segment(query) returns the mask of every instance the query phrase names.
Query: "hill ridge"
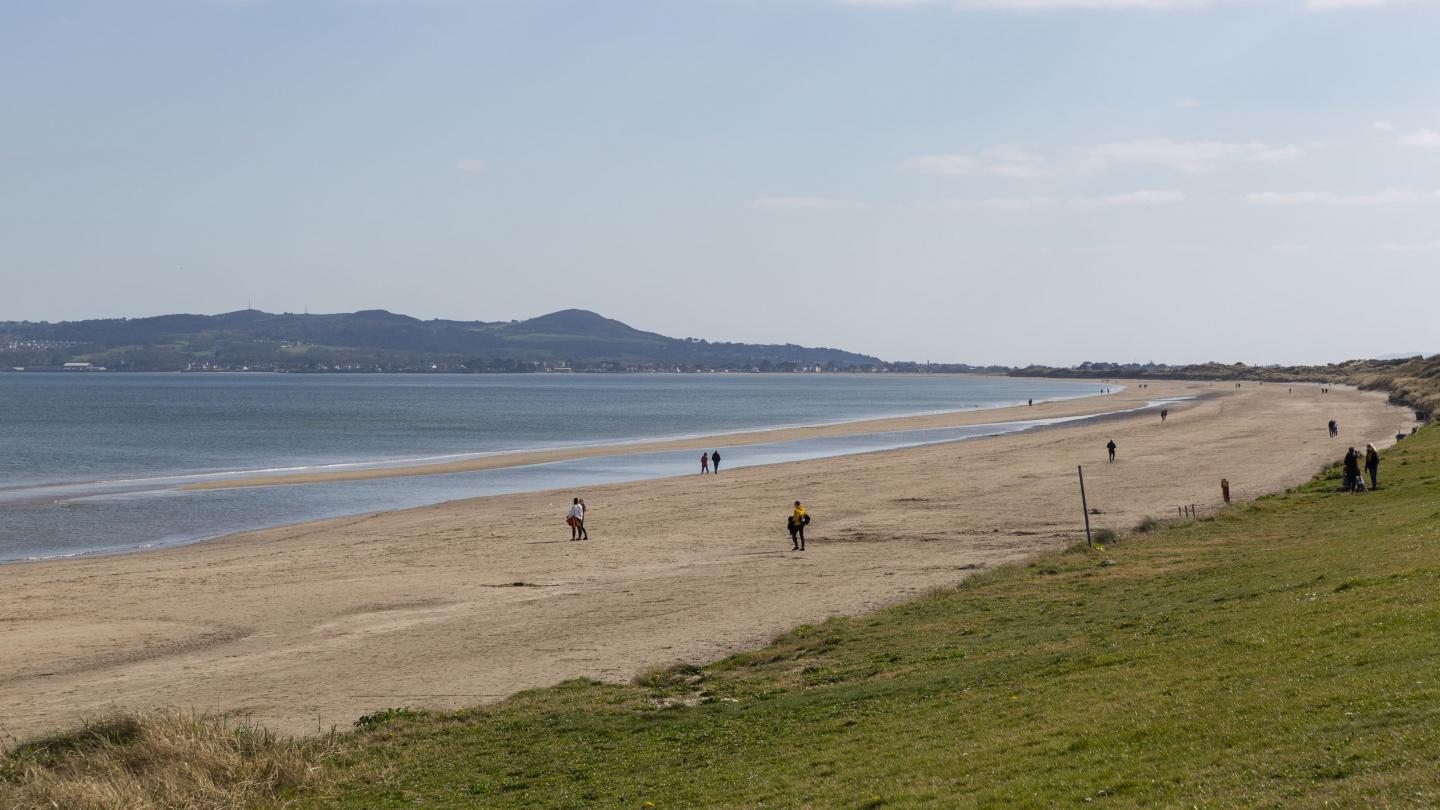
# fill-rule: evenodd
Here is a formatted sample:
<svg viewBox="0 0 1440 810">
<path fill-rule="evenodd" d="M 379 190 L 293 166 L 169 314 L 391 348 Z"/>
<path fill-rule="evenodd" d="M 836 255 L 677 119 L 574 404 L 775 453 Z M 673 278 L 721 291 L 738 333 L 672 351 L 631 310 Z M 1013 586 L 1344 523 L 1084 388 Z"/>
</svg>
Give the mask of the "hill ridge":
<svg viewBox="0 0 1440 810">
<path fill-rule="evenodd" d="M 646 331 L 586 309 L 568 308 L 522 320 L 493 322 L 418 318 L 384 309 L 368 309 L 347 313 L 272 313 L 252 308 L 211 315 L 185 313 L 59 322 L 0 321 L 0 368 L 57 366 L 72 362 L 86 362 L 116 370 L 176 371 L 180 370 L 369 371 L 537 371 L 560 368 L 606 371 L 701 370 L 771 371 L 826 370 L 874 370 L 886 365 L 876 357 L 828 347 L 720 342 L 667 336 Z"/>
</svg>

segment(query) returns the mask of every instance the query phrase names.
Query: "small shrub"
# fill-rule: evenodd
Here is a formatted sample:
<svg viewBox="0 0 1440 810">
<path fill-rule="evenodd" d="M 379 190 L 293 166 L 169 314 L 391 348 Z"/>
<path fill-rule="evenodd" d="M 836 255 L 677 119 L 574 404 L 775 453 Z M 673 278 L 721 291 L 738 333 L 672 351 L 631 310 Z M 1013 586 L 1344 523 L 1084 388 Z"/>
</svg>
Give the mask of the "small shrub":
<svg viewBox="0 0 1440 810">
<path fill-rule="evenodd" d="M 1107 545 L 1113 543 L 1117 540 L 1117 534 L 1114 530 L 1107 528 L 1103 528 L 1093 531 L 1093 542 L 1097 544 L 1103 544 Z"/>
<path fill-rule="evenodd" d="M 1148 533 L 1165 527 L 1166 523 L 1151 516 L 1146 515 L 1134 528 L 1133 532 L 1140 534 Z"/>
<path fill-rule="evenodd" d="M 364 730 L 376 728 L 400 719 L 413 719 L 420 715 L 417 711 L 406 708 L 389 708 L 359 717 L 354 723 L 355 729 Z"/>
<path fill-rule="evenodd" d="M 652 669 L 641 673 L 632 680 L 635 685 L 654 690 L 662 691 L 686 688 L 703 679 L 704 669 L 700 666 L 688 662 L 674 665 Z"/>
</svg>

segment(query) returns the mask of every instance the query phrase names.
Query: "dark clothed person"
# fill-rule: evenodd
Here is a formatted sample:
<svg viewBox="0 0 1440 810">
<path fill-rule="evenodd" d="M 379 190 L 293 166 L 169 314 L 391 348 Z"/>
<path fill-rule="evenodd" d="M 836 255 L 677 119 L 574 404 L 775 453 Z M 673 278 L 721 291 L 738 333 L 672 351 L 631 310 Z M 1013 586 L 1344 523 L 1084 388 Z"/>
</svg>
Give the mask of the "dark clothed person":
<svg viewBox="0 0 1440 810">
<path fill-rule="evenodd" d="M 1117 446 L 1113 440 L 1111 440 L 1107 443 L 1106 447 L 1108 451 L 1109 460 L 1112 464 L 1115 461 Z"/>
<path fill-rule="evenodd" d="M 1378 467 L 1380 462 L 1380 458 L 1377 450 L 1373 444 L 1367 444 L 1365 456 L 1365 467 L 1370 479 L 1370 488 L 1373 490 L 1378 488 Z"/>
<path fill-rule="evenodd" d="M 720 468 L 721 456 L 718 450 L 711 453 L 712 469 L 714 474 L 718 474 Z"/>
<path fill-rule="evenodd" d="M 1353 447 L 1347 451 L 1343 461 L 1344 476 L 1341 489 L 1346 492 L 1352 492 L 1356 490 L 1360 482 L 1359 456 Z"/>
</svg>

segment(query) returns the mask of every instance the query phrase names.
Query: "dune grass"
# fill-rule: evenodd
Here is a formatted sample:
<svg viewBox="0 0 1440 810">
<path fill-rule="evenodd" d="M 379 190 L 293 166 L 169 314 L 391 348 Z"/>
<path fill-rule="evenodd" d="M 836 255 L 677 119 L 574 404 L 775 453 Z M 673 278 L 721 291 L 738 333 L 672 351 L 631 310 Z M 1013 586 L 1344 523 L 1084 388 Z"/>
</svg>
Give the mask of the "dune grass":
<svg viewBox="0 0 1440 810">
<path fill-rule="evenodd" d="M 352 807 L 877 807 L 1106 805 L 1113 806 L 1434 806 L 1440 800 L 1440 643 L 1440 432 L 1431 428 L 1386 453 L 1379 492 L 1341 495 L 1334 469 L 1292 493 L 1239 506 L 1198 522 L 1145 526 L 1099 551 L 1054 553 L 1025 566 L 984 573 L 963 585 L 871 615 L 796 628 L 767 647 L 715 663 L 653 672 L 626 686 L 577 681 L 521 694 L 496 706 L 454 713 L 405 713 L 356 734 L 328 767 L 330 785 L 302 805 Z"/>
<path fill-rule="evenodd" d="M 1305 486 L 1194 522 L 1150 521 L 1094 552 L 1079 548 L 981 574 L 959 586 L 873 614 L 796 628 L 767 647 L 716 662 L 653 671 L 626 686 L 577 681 L 520 694 L 497 705 L 450 713 L 393 710 L 367 718 L 351 735 L 298 743 L 273 740 L 238 753 L 215 741 L 196 745 L 234 759 L 235 770 L 197 763 L 185 746 L 135 759 L 124 752 L 133 740 L 104 740 L 43 755 L 12 752 L 0 768 L 0 807 L 34 806 L 75 779 L 118 798 L 132 791 L 154 801 L 108 804 L 59 801 L 59 806 L 439 808 L 772 807 L 1339 806 L 1396 807 L 1440 805 L 1440 504 L 1440 429 L 1427 429 L 1384 454 L 1379 492 L 1341 495 L 1333 467 Z M 166 780 L 192 785 L 171 791 L 156 785 Z"/>
<path fill-rule="evenodd" d="M 62 808 L 66 810 L 102 810 L 154 808 L 208 808 L 230 810 L 266 804 L 315 786 L 338 739 L 332 736 L 301 741 L 280 738 L 257 726 L 197 715 L 168 712 L 135 716 L 115 715 L 91 721 L 78 729 L 25 743 L 6 752 L 0 760 L 0 808 Z"/>
</svg>

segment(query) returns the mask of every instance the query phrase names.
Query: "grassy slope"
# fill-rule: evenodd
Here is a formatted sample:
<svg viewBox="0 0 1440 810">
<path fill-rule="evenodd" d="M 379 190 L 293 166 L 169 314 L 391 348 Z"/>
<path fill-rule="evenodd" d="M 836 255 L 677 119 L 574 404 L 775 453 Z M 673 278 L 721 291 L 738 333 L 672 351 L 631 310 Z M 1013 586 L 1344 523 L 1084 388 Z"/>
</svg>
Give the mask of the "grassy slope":
<svg viewBox="0 0 1440 810">
<path fill-rule="evenodd" d="M 703 667 L 656 673 L 633 687 L 576 682 L 520 695 L 498 706 L 458 713 L 403 715 L 356 735 L 331 767 L 332 787 L 303 798 L 315 806 L 373 807 L 796 806 L 832 807 L 1045 806 L 1060 804 L 1228 806 L 1345 804 L 1400 807 L 1440 804 L 1440 644 L 1440 429 L 1429 429 L 1385 454 L 1380 492 L 1338 495 L 1334 475 L 1290 494 L 1235 508 L 1215 519 L 1128 537 L 1102 551 L 1058 553 L 873 615 L 798 628 L 769 647 Z"/>
</svg>

